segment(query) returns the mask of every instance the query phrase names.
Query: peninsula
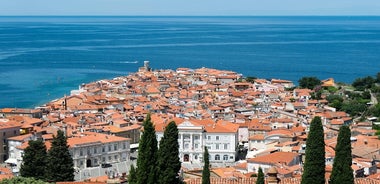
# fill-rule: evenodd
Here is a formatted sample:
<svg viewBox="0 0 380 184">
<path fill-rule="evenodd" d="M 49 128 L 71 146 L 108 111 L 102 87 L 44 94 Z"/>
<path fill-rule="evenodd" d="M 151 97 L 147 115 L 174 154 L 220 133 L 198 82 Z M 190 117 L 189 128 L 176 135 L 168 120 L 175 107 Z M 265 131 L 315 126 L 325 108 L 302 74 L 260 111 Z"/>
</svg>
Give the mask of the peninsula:
<svg viewBox="0 0 380 184">
<path fill-rule="evenodd" d="M 279 183 L 299 183 L 303 169 L 306 141 L 311 120 L 317 116 L 321 117 L 325 136 L 325 145 L 326 179 L 331 174 L 339 128 L 344 125 L 350 125 L 352 133 L 352 167 L 357 183 L 378 183 L 377 163 L 380 149 L 380 142 L 370 120 L 356 121 L 347 113 L 330 106 L 324 95 L 317 99 L 313 98 L 315 91 L 311 89 L 295 88 L 292 81 L 277 79 L 255 79 L 249 80 L 236 72 L 206 68 L 193 69 L 187 68 L 179 68 L 175 70 L 154 70 L 149 66 L 149 62 L 145 61 L 138 71 L 127 76 L 117 77 L 110 80 L 103 80 L 81 85 L 78 90 L 73 90 L 71 94 L 34 109 L 4 108 L 0 110 L 0 129 L 3 141 L 0 142 L 0 162 L 5 162 L 11 170 L 7 174 L 11 177 L 19 172 L 23 159 L 22 155 L 30 140 L 42 139 L 49 149 L 51 141 L 59 129 L 64 131 L 74 163 L 76 181 L 108 181 L 110 176 L 104 176 L 106 172 L 123 179 L 128 172 L 131 164 L 135 164 L 142 125 L 145 118 L 149 113 L 154 124 L 158 141 L 162 138 L 166 125 L 173 120 L 178 126 L 179 157 L 182 164 L 182 172 L 187 183 L 200 183 L 200 171 L 203 166 L 203 157 L 204 147 L 208 148 L 210 165 L 213 173 L 212 183 L 224 183 L 233 179 L 240 183 L 253 183 L 257 180 L 254 176 L 261 167 L 268 176 L 276 178 Z M 323 80 L 321 87 L 336 86 L 333 79 Z"/>
</svg>

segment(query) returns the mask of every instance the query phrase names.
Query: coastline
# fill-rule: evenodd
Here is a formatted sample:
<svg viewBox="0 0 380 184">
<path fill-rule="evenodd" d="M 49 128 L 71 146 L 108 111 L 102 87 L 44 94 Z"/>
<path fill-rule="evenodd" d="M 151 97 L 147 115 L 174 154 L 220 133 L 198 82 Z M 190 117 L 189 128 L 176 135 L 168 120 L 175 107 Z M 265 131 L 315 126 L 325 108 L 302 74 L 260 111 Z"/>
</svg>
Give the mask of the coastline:
<svg viewBox="0 0 380 184">
<path fill-rule="evenodd" d="M 0 83 L 4 88 L 0 91 L 0 107 L 34 107 L 46 102 L 46 97 L 52 100 L 68 93 L 82 83 L 121 76 L 137 70 L 139 64 L 125 62 L 151 60 L 153 68 L 175 69 L 180 67 L 197 68 L 204 67 L 235 71 L 244 75 L 262 78 L 274 78 L 290 80 L 294 82 L 305 76 L 315 76 L 321 79 L 332 77 L 337 81 L 350 83 L 356 78 L 375 74 L 380 67 L 379 58 L 379 17 L 367 17 L 343 18 L 335 18 L 301 17 L 297 18 L 289 17 L 272 18 L 249 17 L 239 18 L 212 17 L 164 18 L 157 17 L 147 18 L 92 18 L 79 19 L 67 18 L 56 18 L 43 21 L 38 20 L 28 22 L 19 17 L 20 21 L 4 21 L 0 27 L 0 35 L 8 39 L 0 41 L 0 76 L 4 79 Z"/>
</svg>

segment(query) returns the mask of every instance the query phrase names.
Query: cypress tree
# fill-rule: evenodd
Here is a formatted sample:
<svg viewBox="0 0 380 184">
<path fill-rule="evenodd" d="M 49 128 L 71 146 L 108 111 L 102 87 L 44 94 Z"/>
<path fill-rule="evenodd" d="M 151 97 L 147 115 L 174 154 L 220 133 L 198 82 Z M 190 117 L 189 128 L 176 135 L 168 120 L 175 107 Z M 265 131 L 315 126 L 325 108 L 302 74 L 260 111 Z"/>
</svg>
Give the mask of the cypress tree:
<svg viewBox="0 0 380 184">
<path fill-rule="evenodd" d="M 210 184 L 210 170 L 209 166 L 210 168 L 209 159 L 209 155 L 207 147 L 203 147 L 205 148 L 204 154 L 203 158 L 204 156 L 204 164 L 202 174 L 202 184 Z"/>
<path fill-rule="evenodd" d="M 304 172 L 303 172 L 301 184 L 325 184 L 325 152 L 324 135 L 322 123 L 320 117 L 317 116 L 313 118 L 310 127 L 310 131 L 306 143 L 306 157 L 304 167 Z"/>
<path fill-rule="evenodd" d="M 261 167 L 259 167 L 258 172 L 258 174 L 256 184 L 265 184 L 264 178 L 264 174 Z"/>
<path fill-rule="evenodd" d="M 135 168 L 133 164 L 131 164 L 129 173 L 128 178 L 128 183 L 131 184 L 136 184 L 137 181 L 136 172 Z"/>
<path fill-rule="evenodd" d="M 157 175 L 157 153 L 158 149 L 157 146 L 157 142 L 154 125 L 151 121 L 150 115 L 149 113 L 143 123 L 143 130 L 141 138 L 139 144 L 139 150 L 137 162 L 137 183 L 140 184 L 154 184 L 156 183 Z"/>
<path fill-rule="evenodd" d="M 163 138 L 160 141 L 158 153 L 158 183 L 163 184 L 176 184 L 180 183 L 180 179 L 178 173 L 181 167 L 181 163 L 179 159 L 179 153 L 178 134 L 178 130 L 177 126 L 173 120 L 167 126 L 164 132 Z"/>
<path fill-rule="evenodd" d="M 41 140 L 30 140 L 28 143 L 28 147 L 25 149 L 23 157 L 23 163 L 21 166 L 20 171 L 20 175 L 23 177 L 32 177 L 38 180 L 42 180 L 45 179 L 46 162 L 47 150 L 45 145 L 43 141 Z"/>
<path fill-rule="evenodd" d="M 330 184 L 353 184 L 354 182 L 353 169 L 351 168 L 352 162 L 352 156 L 351 143 L 350 139 L 351 135 L 350 128 L 347 126 L 342 126 L 339 130 L 335 152 L 335 156 L 334 160 L 332 173 L 330 179 Z"/>
<path fill-rule="evenodd" d="M 67 139 L 64 135 L 63 131 L 59 130 L 58 129 L 57 136 L 54 136 L 50 150 L 48 152 L 47 158 L 48 158 L 46 175 L 46 179 L 49 181 L 55 182 L 60 181 L 74 181 L 74 170 L 73 166 L 74 166 L 72 157 L 71 156 L 69 151 L 69 147 L 67 144 Z"/>
</svg>

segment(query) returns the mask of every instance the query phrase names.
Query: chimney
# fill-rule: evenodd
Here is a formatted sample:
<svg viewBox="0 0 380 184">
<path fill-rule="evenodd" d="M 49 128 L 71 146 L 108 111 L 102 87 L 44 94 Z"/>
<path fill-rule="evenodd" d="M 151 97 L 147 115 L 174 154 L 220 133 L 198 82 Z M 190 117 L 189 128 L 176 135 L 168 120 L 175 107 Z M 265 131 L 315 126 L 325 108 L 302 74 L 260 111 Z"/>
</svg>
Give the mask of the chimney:
<svg viewBox="0 0 380 184">
<path fill-rule="evenodd" d="M 277 176 L 278 172 L 276 168 L 275 167 L 271 167 L 268 171 L 267 174 L 268 176 L 266 180 L 267 180 L 267 184 L 278 184 L 280 183 L 280 179 Z"/>
</svg>

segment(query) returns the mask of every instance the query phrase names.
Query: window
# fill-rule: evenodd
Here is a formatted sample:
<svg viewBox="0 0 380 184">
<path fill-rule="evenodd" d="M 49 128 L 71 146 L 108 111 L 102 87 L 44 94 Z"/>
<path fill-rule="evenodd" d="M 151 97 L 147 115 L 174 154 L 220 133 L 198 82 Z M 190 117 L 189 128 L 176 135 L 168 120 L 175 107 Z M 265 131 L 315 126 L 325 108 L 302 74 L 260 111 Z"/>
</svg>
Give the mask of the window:
<svg viewBox="0 0 380 184">
<path fill-rule="evenodd" d="M 198 160 L 198 155 L 196 153 L 194 156 L 195 161 L 196 160 Z"/>
<path fill-rule="evenodd" d="M 97 152 L 97 148 L 94 148 L 94 154 L 98 153 Z"/>
<path fill-rule="evenodd" d="M 216 136 L 216 140 L 219 140 L 219 136 Z"/>
<path fill-rule="evenodd" d="M 15 131 L 14 129 L 14 135 L 18 134 L 17 133 L 16 129 Z"/>
<path fill-rule="evenodd" d="M 123 145 L 123 149 L 126 149 L 127 145 L 126 147 L 127 143 L 124 143 Z"/>
<path fill-rule="evenodd" d="M 116 151 L 118 149 L 118 145 L 116 144 L 114 144 L 114 150 Z"/>
<path fill-rule="evenodd" d="M 215 144 L 217 151 L 219 148 L 219 144 Z"/>
<path fill-rule="evenodd" d="M 96 159 L 94 159 L 94 164 L 98 164 L 98 160 Z"/>
<path fill-rule="evenodd" d="M 90 155 L 91 153 L 89 147 L 87 150 L 87 155 Z"/>
<path fill-rule="evenodd" d="M 80 156 L 83 156 L 83 151 L 84 150 L 80 149 Z"/>
<path fill-rule="evenodd" d="M 184 149 L 189 149 L 189 143 L 185 143 L 184 145 Z"/>
<path fill-rule="evenodd" d="M 112 157 L 110 155 L 108 158 L 109 161 L 112 161 Z"/>
<path fill-rule="evenodd" d="M 199 148 L 199 144 L 194 144 L 195 149 L 198 149 Z"/>
<path fill-rule="evenodd" d="M 199 136 L 198 135 L 194 135 L 194 139 L 197 140 L 199 140 Z"/>
<path fill-rule="evenodd" d="M 208 136 L 208 140 L 211 140 L 211 136 Z"/>
<path fill-rule="evenodd" d="M 216 154 L 218 155 L 215 155 L 215 160 L 220 160 L 220 155 Z"/>
<path fill-rule="evenodd" d="M 3 136 L 6 136 L 6 132 L 3 132 Z"/>
<path fill-rule="evenodd" d="M 118 155 L 115 155 L 114 158 L 116 160 L 118 160 Z"/>
<path fill-rule="evenodd" d="M 224 155 L 223 158 L 223 160 L 228 160 L 228 155 Z"/>
<path fill-rule="evenodd" d="M 231 156 L 230 155 L 230 159 L 233 159 L 235 157 Z"/>
<path fill-rule="evenodd" d="M 228 148 L 228 144 L 224 144 L 224 149 L 227 150 Z"/>
<path fill-rule="evenodd" d="M 102 147 L 102 152 L 105 152 L 105 146 Z"/>
<path fill-rule="evenodd" d="M 83 161 L 80 161 L 80 166 L 83 166 Z"/>
<path fill-rule="evenodd" d="M 105 163 L 106 159 L 105 157 L 102 157 L 102 162 Z"/>
<path fill-rule="evenodd" d="M 112 150 L 112 146 L 110 145 L 108 145 L 108 151 L 111 151 Z"/>
</svg>

